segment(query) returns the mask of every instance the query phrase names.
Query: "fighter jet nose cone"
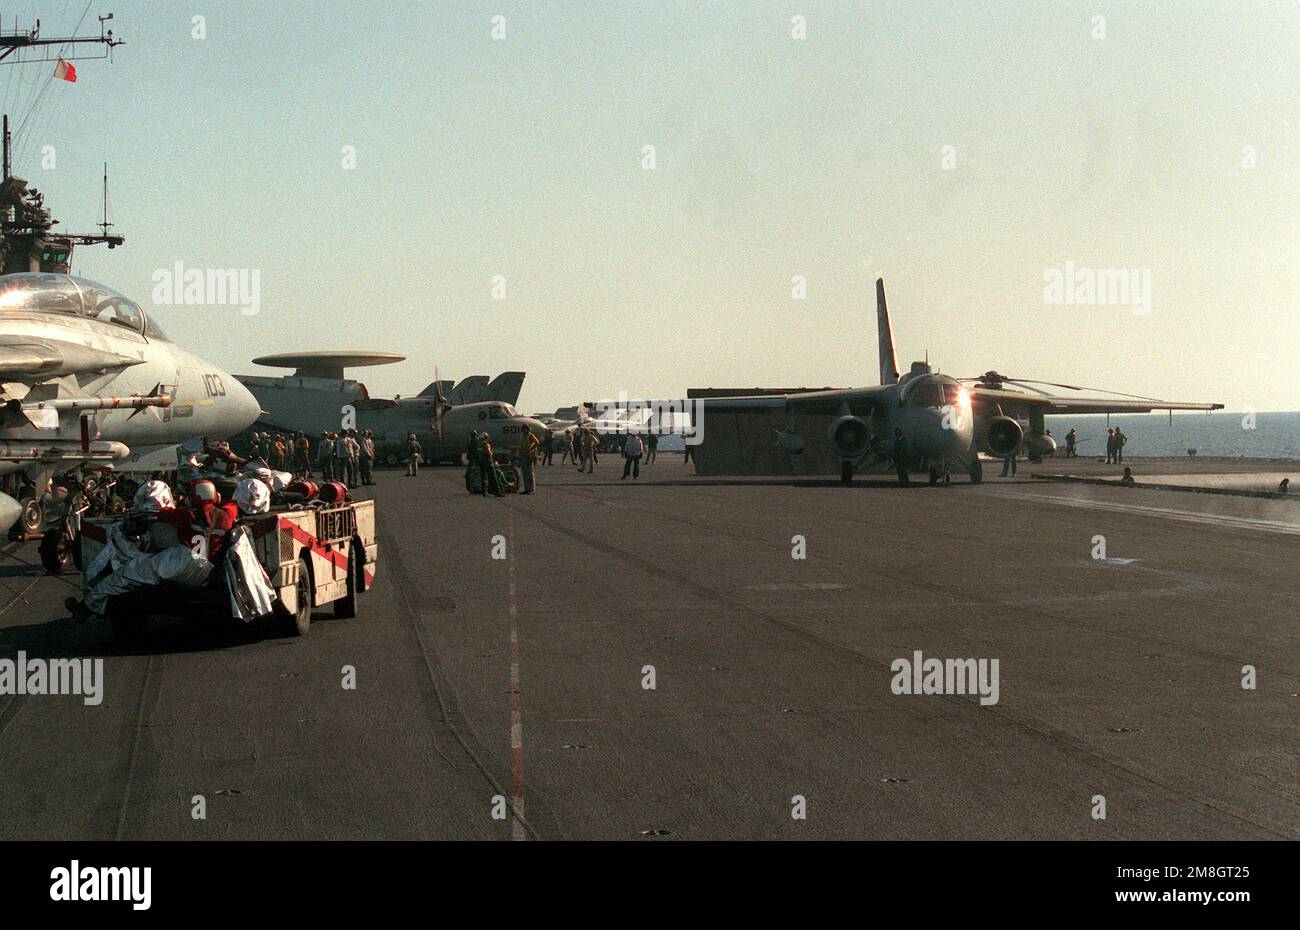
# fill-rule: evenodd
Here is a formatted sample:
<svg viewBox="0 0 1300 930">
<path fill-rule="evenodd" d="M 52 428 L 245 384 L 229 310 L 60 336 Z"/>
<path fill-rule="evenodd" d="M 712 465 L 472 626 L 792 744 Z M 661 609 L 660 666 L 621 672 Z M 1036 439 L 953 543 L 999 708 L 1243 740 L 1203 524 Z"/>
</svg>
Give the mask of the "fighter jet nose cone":
<svg viewBox="0 0 1300 930">
<path fill-rule="evenodd" d="M 239 432 L 249 427 L 261 417 L 261 404 L 245 386 L 236 380 L 231 379 L 234 386 L 228 389 L 233 396 L 237 410 L 238 424 L 232 428 L 232 432 Z"/>
<path fill-rule="evenodd" d="M 8 495 L 0 494 L 0 532 L 7 532 L 18 520 L 22 512 L 22 508 L 19 502 Z"/>
</svg>

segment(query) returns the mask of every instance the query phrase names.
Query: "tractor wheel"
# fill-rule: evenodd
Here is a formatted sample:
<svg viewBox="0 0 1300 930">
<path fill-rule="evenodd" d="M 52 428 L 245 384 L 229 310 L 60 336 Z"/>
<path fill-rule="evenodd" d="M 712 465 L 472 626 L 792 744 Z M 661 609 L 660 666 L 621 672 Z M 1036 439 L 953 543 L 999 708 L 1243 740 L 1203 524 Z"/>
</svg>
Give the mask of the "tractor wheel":
<svg viewBox="0 0 1300 930">
<path fill-rule="evenodd" d="M 362 586 L 362 575 L 364 560 L 364 550 L 353 540 L 349 545 L 349 555 L 347 569 L 347 580 L 346 595 L 334 601 L 334 614 L 337 619 L 350 619 L 358 616 L 358 600 Z"/>
<path fill-rule="evenodd" d="M 291 614 L 278 602 L 276 608 L 282 634 L 288 636 L 304 636 L 308 631 L 311 623 L 313 588 L 308 556 L 305 552 L 300 559 L 298 579 L 296 583 L 297 610 Z"/>
</svg>

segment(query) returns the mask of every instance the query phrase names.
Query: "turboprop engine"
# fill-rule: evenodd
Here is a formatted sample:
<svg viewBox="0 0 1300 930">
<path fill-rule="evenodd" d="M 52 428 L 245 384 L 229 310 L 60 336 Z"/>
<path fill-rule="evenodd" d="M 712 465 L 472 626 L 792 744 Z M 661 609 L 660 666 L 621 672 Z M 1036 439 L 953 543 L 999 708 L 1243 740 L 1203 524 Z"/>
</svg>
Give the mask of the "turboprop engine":
<svg viewBox="0 0 1300 930">
<path fill-rule="evenodd" d="M 870 433 L 867 424 L 860 418 L 846 414 L 835 419 L 831 424 L 828 431 L 828 438 L 836 453 L 843 459 L 857 459 L 866 453 L 870 439 Z"/>
<path fill-rule="evenodd" d="M 1000 457 L 1009 456 L 1020 450 L 1024 436 L 1021 426 L 1015 419 L 1005 416 L 996 416 L 989 420 L 986 433 L 986 445 L 991 454 Z"/>
</svg>

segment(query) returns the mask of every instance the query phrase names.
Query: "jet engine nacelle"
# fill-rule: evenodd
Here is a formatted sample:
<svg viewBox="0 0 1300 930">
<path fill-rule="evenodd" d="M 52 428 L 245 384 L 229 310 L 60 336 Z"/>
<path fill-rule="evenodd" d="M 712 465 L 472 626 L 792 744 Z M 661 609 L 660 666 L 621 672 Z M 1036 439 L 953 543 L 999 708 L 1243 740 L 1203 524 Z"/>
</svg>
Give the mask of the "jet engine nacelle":
<svg viewBox="0 0 1300 930">
<path fill-rule="evenodd" d="M 857 459 L 866 453 L 870 439 L 870 433 L 867 424 L 860 418 L 850 415 L 843 415 L 832 421 L 828 431 L 828 438 L 836 453 L 843 459 Z"/>
<path fill-rule="evenodd" d="M 1012 455 L 1020 450 L 1025 435 L 1018 421 L 1008 416 L 997 416 L 989 420 L 986 433 L 986 445 L 991 454 L 1000 457 Z"/>
<path fill-rule="evenodd" d="M 804 449 L 804 441 L 802 436 L 796 432 L 788 430 L 779 433 L 778 440 L 779 447 L 788 454 L 795 455 L 801 453 Z"/>
<path fill-rule="evenodd" d="M 1058 447 L 1054 438 L 1042 433 L 1030 433 L 1023 436 L 1023 447 L 1027 454 L 1036 457 L 1047 457 L 1053 455 Z"/>
</svg>

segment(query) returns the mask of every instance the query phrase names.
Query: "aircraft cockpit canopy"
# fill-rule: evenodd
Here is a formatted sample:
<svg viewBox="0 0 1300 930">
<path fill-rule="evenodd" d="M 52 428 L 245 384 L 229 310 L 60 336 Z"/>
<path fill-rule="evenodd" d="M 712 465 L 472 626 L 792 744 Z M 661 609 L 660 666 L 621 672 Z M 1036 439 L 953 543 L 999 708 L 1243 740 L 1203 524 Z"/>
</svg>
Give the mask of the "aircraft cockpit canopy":
<svg viewBox="0 0 1300 930">
<path fill-rule="evenodd" d="M 900 404 L 940 407 L 968 403 L 968 396 L 963 388 L 951 379 L 932 376 L 922 376 L 912 380 L 904 387 L 900 396 Z"/>
<path fill-rule="evenodd" d="M 489 409 L 489 418 L 494 419 L 506 419 L 519 416 L 516 410 L 510 404 L 502 403 L 492 405 Z"/>
<path fill-rule="evenodd" d="M 134 301 L 100 284 L 72 276 L 52 273 L 23 272 L 0 276 L 0 314 L 11 311 L 75 315 L 123 327 L 139 334 L 162 335 L 158 328 L 149 326 L 144 313 Z"/>
</svg>

